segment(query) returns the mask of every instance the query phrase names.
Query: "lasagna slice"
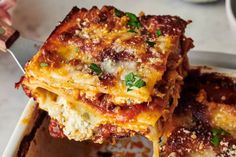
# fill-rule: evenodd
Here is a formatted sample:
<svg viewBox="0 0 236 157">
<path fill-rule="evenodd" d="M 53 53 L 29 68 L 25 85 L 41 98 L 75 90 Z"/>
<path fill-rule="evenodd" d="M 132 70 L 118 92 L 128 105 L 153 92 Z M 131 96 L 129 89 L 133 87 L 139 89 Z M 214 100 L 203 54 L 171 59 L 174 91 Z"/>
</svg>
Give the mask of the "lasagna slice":
<svg viewBox="0 0 236 157">
<path fill-rule="evenodd" d="M 132 136 L 136 134 L 140 134 L 157 143 L 159 135 L 161 132 L 161 124 L 158 120 L 167 121 L 176 107 L 184 77 L 188 68 L 187 51 L 193 47 L 192 40 L 184 36 L 185 27 L 189 23 L 176 16 L 165 16 L 145 15 L 141 12 L 138 16 L 128 12 L 123 12 L 111 6 L 105 6 L 100 9 L 93 7 L 89 10 L 83 8 L 79 9 L 75 7 L 52 33 L 36 55 L 29 61 L 25 67 L 25 74 L 20 83 L 29 97 L 33 97 L 39 104 L 40 108 L 47 111 L 52 120 L 50 128 L 51 134 L 58 137 L 66 136 L 67 138 L 79 141 L 91 139 L 95 142 L 100 143 L 107 139 L 117 137 Z"/>
<path fill-rule="evenodd" d="M 166 127 L 170 130 L 166 144 L 162 148 L 162 153 L 163 157 L 200 157 L 236 157 L 236 87 L 236 77 L 229 77 L 223 74 L 213 72 L 209 72 L 209 69 L 203 68 L 190 70 L 188 77 L 186 78 L 184 87 L 179 104 L 174 113 L 173 124 L 171 127 Z"/>
</svg>

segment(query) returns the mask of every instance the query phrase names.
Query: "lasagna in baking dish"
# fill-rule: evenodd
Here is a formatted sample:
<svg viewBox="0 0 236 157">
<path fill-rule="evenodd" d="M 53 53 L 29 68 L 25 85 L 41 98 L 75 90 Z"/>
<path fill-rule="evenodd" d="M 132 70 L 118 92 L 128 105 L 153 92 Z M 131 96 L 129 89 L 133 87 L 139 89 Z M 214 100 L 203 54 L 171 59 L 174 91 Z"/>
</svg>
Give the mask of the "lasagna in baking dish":
<svg viewBox="0 0 236 157">
<path fill-rule="evenodd" d="M 229 157 L 236 157 L 236 106 L 236 77 L 229 77 L 223 74 L 213 72 L 206 68 L 198 68 L 190 71 L 187 78 L 185 79 L 185 83 L 179 104 L 174 113 L 172 125 L 167 127 L 170 134 L 167 137 L 167 142 L 162 146 L 161 153 L 163 157 Z"/>
<path fill-rule="evenodd" d="M 139 134 L 143 135 L 155 143 L 158 148 L 158 139 L 162 131 L 162 123 L 170 120 L 173 111 L 177 104 L 181 87 L 188 68 L 187 51 L 193 47 L 192 40 L 184 35 L 185 27 L 190 21 L 187 22 L 176 16 L 164 16 L 146 15 L 141 12 L 138 17 L 135 14 L 121 11 L 111 6 L 105 6 L 100 9 L 93 7 L 89 10 L 83 8 L 79 9 L 75 7 L 52 33 L 38 52 L 25 66 L 25 75 L 20 82 L 24 90 L 29 97 L 33 97 L 39 104 L 40 108 L 47 111 L 52 120 L 49 129 L 52 136 L 59 137 L 65 137 L 78 141 L 87 140 L 89 139 L 101 144 L 104 140 Z"/>
<path fill-rule="evenodd" d="M 199 68 L 190 69 L 186 78 L 178 105 L 173 114 L 173 119 L 172 124 L 168 123 L 163 127 L 168 129 L 164 132 L 168 133 L 167 138 L 163 136 L 161 142 L 161 148 L 160 157 L 236 157 L 236 131 L 235 127 L 236 111 L 236 77 L 228 76 L 223 73 L 216 73 L 216 71 L 211 69 L 201 67 Z M 128 138 L 117 139 L 116 143 L 111 145 L 108 141 L 98 145 L 93 143 L 92 141 L 76 142 L 72 140 L 62 139 L 57 139 L 50 136 L 47 129 L 49 122 L 49 116 L 44 117 L 45 113 L 44 111 L 39 119 L 34 123 L 34 127 L 29 134 L 25 136 L 20 145 L 20 149 L 18 151 L 18 156 L 23 157 L 43 157 L 41 156 L 48 157 L 54 156 L 61 157 L 69 156 L 82 157 L 115 157 L 150 157 L 152 153 L 152 143 L 140 136 L 136 136 Z M 216 123 L 216 118 L 218 123 Z"/>
</svg>

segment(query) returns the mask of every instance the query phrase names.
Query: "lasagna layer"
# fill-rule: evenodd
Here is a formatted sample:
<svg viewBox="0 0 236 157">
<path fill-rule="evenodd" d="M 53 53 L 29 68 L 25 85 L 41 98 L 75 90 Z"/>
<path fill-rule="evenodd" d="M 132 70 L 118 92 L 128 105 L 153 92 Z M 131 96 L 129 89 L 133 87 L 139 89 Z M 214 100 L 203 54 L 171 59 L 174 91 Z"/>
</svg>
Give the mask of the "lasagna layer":
<svg viewBox="0 0 236 157">
<path fill-rule="evenodd" d="M 112 137 L 132 136 L 136 134 L 141 134 L 154 141 L 154 145 L 158 146 L 159 137 L 162 131 L 161 124 L 158 120 L 167 121 L 171 116 L 174 109 L 177 105 L 179 95 L 183 81 L 188 69 L 187 51 L 193 47 L 192 40 L 184 36 L 184 32 L 187 22 L 176 16 L 165 16 L 145 15 L 141 12 L 139 16 L 128 12 L 123 12 L 111 6 L 105 6 L 100 9 L 93 7 L 89 10 L 83 8 L 78 10 L 75 6 L 60 25 L 54 30 L 45 43 L 34 57 L 29 61 L 25 67 L 26 75 L 22 78 L 21 83 L 27 95 L 34 98 L 39 103 L 39 107 L 48 112 L 53 121 L 50 127 L 54 136 L 53 130 L 59 131 L 58 137 L 66 136 L 67 138 L 79 141 L 91 139 L 95 142 L 101 142 Z"/>
</svg>

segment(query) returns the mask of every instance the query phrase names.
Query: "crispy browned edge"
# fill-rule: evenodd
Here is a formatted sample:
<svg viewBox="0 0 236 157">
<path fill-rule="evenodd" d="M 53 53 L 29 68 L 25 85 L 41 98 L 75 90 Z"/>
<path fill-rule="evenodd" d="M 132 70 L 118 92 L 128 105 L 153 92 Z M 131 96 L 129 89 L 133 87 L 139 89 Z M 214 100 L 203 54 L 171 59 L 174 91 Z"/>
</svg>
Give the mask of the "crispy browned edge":
<svg viewBox="0 0 236 157">
<path fill-rule="evenodd" d="M 185 79 L 185 84 L 182 91 L 178 106 L 175 111 L 174 116 L 175 117 L 174 126 L 170 136 L 168 138 L 166 144 L 162 148 L 162 156 L 166 157 L 173 154 L 177 157 L 183 157 L 188 156 L 190 151 L 193 152 L 197 151 L 198 152 L 204 151 L 204 149 L 211 149 L 218 155 L 227 155 L 227 151 L 230 152 L 232 148 L 236 145 L 236 140 L 234 136 L 229 134 L 219 135 L 222 142 L 219 146 L 214 146 L 211 142 L 212 137 L 213 139 L 212 130 L 215 127 L 211 125 L 211 120 L 208 114 L 207 105 L 197 101 L 199 94 L 204 90 L 207 95 L 207 100 L 212 103 L 213 102 L 217 104 L 223 104 L 228 106 L 232 108 L 236 108 L 236 78 L 222 73 L 214 72 L 214 69 L 210 69 L 207 67 L 198 67 L 198 68 L 190 70 L 187 77 Z M 224 100 L 220 99 L 223 93 L 226 98 Z M 213 89 L 217 85 L 220 89 Z M 225 145 L 227 142 L 227 146 Z"/>
</svg>

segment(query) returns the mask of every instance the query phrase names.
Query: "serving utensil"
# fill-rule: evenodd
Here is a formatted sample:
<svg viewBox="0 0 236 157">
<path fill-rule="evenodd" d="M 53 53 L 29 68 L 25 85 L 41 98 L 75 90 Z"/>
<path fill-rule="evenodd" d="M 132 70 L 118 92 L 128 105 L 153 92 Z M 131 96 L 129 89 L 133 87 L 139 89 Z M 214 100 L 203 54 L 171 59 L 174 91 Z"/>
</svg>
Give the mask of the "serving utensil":
<svg viewBox="0 0 236 157">
<path fill-rule="evenodd" d="M 42 44 L 42 42 L 34 40 L 27 39 L 20 36 L 20 33 L 11 26 L 0 20 L 0 50 L 4 52 L 9 52 L 13 57 L 22 71 L 24 72 L 23 68 L 27 61 L 32 58 L 32 57 L 37 51 Z"/>
</svg>

